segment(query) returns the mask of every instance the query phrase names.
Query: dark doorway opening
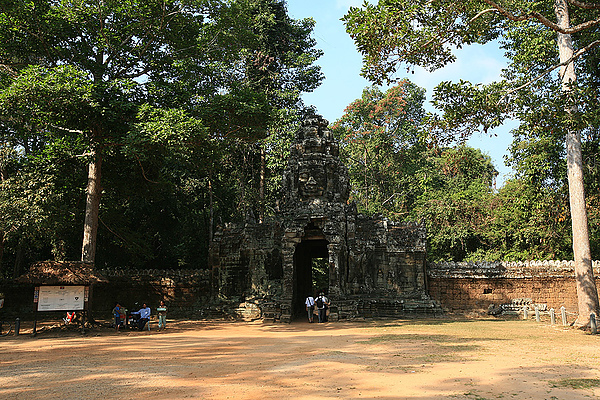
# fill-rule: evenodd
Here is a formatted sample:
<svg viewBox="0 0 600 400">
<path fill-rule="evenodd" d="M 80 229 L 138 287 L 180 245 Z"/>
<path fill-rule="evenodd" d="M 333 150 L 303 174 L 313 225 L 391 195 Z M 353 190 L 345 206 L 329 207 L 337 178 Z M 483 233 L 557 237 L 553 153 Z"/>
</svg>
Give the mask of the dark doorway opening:
<svg viewBox="0 0 600 400">
<path fill-rule="evenodd" d="M 329 287 L 329 264 L 328 243 L 326 239 L 319 238 L 313 239 L 305 239 L 297 245 L 294 256 L 294 287 L 292 303 L 292 314 L 294 318 L 303 317 L 307 317 L 305 306 L 306 297 L 310 295 L 314 297 L 320 291 L 327 292 Z"/>
</svg>

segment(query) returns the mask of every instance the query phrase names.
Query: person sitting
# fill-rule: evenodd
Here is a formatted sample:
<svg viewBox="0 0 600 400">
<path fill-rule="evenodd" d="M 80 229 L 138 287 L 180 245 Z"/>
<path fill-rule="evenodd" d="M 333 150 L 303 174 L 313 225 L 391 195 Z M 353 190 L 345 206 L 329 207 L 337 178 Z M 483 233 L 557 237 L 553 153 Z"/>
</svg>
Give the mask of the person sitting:
<svg viewBox="0 0 600 400">
<path fill-rule="evenodd" d="M 76 315 L 75 312 L 68 312 L 67 310 L 66 315 L 66 316 L 63 320 L 65 324 L 69 324 L 72 323 L 75 318 Z"/>
<path fill-rule="evenodd" d="M 149 321 L 151 313 L 151 309 L 144 303 L 142 307 L 139 311 L 130 313 L 139 315 L 138 323 L 138 327 L 141 332 L 148 321 Z"/>
</svg>

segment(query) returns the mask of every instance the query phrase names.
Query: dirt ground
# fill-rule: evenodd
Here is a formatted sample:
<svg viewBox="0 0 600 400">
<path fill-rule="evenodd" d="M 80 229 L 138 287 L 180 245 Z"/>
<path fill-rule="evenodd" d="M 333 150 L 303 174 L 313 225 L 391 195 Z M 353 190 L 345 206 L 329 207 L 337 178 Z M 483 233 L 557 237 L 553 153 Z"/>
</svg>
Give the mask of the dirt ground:
<svg viewBox="0 0 600 400">
<path fill-rule="evenodd" d="M 108 327 L 92 329 L 85 334 L 63 328 L 48 329 L 48 325 L 35 337 L 27 333 L 26 323 L 19 336 L 0 337 L 0 399 L 274 399 L 579 399 L 600 398 L 600 335 L 591 335 L 572 328 L 519 320 L 433 319 L 429 320 L 395 320 L 312 324 L 302 321 L 286 324 L 190 321 L 170 321 L 166 331 L 128 331 L 117 333 Z"/>
</svg>

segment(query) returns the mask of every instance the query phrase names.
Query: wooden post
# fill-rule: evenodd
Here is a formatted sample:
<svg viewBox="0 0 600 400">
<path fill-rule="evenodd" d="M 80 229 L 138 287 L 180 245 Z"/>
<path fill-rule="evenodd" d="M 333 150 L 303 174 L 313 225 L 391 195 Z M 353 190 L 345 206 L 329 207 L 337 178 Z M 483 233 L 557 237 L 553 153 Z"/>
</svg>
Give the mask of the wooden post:
<svg viewBox="0 0 600 400">
<path fill-rule="evenodd" d="M 34 336 L 36 335 L 37 321 L 37 314 L 39 299 L 39 294 L 40 288 L 39 286 L 34 288 L 34 315 L 33 328 L 32 335 Z"/>
</svg>

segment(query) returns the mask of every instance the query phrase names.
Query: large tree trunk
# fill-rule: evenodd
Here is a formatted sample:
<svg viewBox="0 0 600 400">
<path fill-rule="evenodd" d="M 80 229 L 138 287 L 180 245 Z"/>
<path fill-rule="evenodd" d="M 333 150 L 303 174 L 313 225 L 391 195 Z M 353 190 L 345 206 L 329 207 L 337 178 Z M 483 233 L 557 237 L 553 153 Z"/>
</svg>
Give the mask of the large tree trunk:
<svg viewBox="0 0 600 400">
<path fill-rule="evenodd" d="M 97 233 L 99 210 L 101 191 L 101 187 L 100 182 L 102 158 L 100 151 L 94 149 L 94 155 L 88 169 L 88 177 L 86 207 L 85 217 L 81 261 L 95 263 Z"/>
<path fill-rule="evenodd" d="M 569 126 L 566 139 L 569 193 L 573 241 L 573 250 L 578 301 L 578 317 L 575 325 L 586 326 L 590 323 L 590 313 L 598 315 L 599 307 L 598 295 L 593 273 L 589 237 L 589 233 L 585 202 L 583 171 L 583 163 L 580 132 Z M 571 35 L 558 33 L 558 47 L 561 64 L 573 57 L 573 48 Z M 561 67 L 560 74 L 562 82 L 562 91 L 568 94 L 572 92 L 571 85 L 575 82 L 576 78 L 573 62 Z M 555 11 L 559 27 L 568 28 L 570 23 L 567 4 L 565 0 L 555 0 Z M 572 105 L 567 106 L 565 112 L 572 114 L 576 109 L 573 101 Z"/>
<path fill-rule="evenodd" d="M 23 254 L 24 240 L 22 236 L 19 240 L 15 257 L 15 261 L 13 267 L 13 271 L 12 275 L 13 279 L 15 279 L 19 277 L 23 268 L 22 269 L 23 259 Z"/>
<path fill-rule="evenodd" d="M 209 225 L 208 230 L 209 246 L 212 241 L 214 234 L 214 197 L 212 184 L 213 180 L 213 171 L 212 166 L 209 171 L 208 189 L 209 191 Z"/>
<path fill-rule="evenodd" d="M 265 203 L 266 169 L 266 153 L 264 143 L 260 143 L 260 170 L 259 193 L 259 223 L 263 223 L 265 215 Z"/>
<path fill-rule="evenodd" d="M 3 262 L 4 247 L 5 239 L 5 232 L 1 231 L 0 232 L 0 275 L 2 275 L 3 271 L 3 266 L 2 268 Z M 6 171 L 1 163 L 0 164 L 0 182 L 4 182 L 8 179 Z"/>
<path fill-rule="evenodd" d="M 4 275 L 3 272 L 3 264 L 4 244 L 4 232 L 0 231 L 0 276 Z"/>
</svg>

